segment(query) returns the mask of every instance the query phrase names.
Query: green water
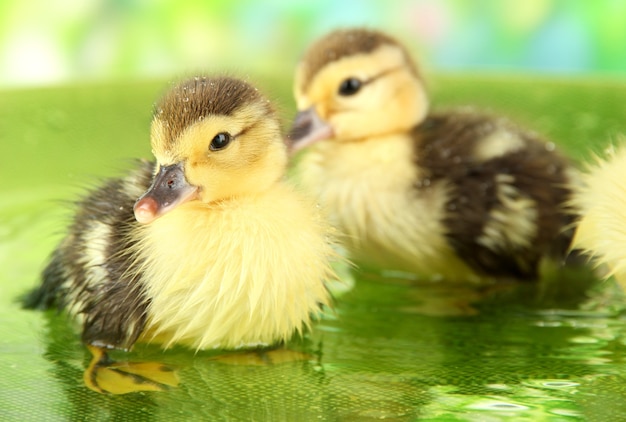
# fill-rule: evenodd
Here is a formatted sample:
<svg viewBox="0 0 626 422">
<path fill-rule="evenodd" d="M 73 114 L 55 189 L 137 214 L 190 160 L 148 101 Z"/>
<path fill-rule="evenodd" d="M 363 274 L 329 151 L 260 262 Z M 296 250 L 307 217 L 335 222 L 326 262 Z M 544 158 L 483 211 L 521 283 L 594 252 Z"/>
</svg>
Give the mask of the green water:
<svg viewBox="0 0 626 422">
<path fill-rule="evenodd" d="M 306 360 L 262 365 L 233 364 L 219 358 L 223 352 L 192 353 L 181 348 L 164 352 L 146 345 L 127 355 L 120 353 L 115 358 L 164 362 L 178 367 L 181 385 L 169 391 L 112 396 L 97 394 L 83 386 L 82 373 L 90 357 L 79 341 L 76 329 L 61 315 L 20 310 L 15 298 L 35 284 L 46 258 L 62 234 L 69 214 L 65 202 L 104 176 L 117 174 L 130 164 L 128 158 L 149 156 L 148 131 L 152 103 L 166 85 L 160 81 L 131 84 L 95 85 L 0 92 L 0 100 L 0 324 L 0 419 L 13 420 L 306 420 L 353 421 L 384 420 L 497 421 L 502 420 L 555 421 L 586 420 L 609 421 L 626 420 L 626 345 L 623 297 L 612 282 L 590 282 L 584 272 L 559 273 L 535 286 L 508 285 L 479 291 L 457 285 L 448 287 L 355 273 L 355 287 L 337 298 L 334 312 L 328 314 L 302 339 L 295 339 L 287 348 L 308 354 Z M 620 133 L 626 134 L 626 85 L 623 81 L 553 80 L 519 77 L 496 77 L 438 76 L 431 85 L 435 106 L 474 104 L 509 116 L 549 138 L 576 160 L 589 160 L 589 150 L 600 151 Z M 261 84 L 280 105 L 286 120 L 294 114 L 288 84 L 262 77 Z"/>
</svg>

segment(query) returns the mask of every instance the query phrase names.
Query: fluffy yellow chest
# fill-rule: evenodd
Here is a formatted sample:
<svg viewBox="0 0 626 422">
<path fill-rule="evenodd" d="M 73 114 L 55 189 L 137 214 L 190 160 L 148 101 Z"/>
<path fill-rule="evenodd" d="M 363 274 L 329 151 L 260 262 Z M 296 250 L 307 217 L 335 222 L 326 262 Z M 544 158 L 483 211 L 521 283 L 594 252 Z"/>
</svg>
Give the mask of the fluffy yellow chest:
<svg viewBox="0 0 626 422">
<path fill-rule="evenodd" d="M 151 299 L 145 340 L 157 339 L 165 344 L 182 343 L 198 349 L 213 348 L 233 348 L 272 343 L 286 339 L 309 324 L 311 314 L 329 301 L 323 281 L 332 275 L 327 260 L 332 253 L 327 243 L 325 227 L 312 212 L 313 208 L 287 187 L 280 186 L 262 195 L 227 201 L 209 206 L 195 201 L 182 205 L 139 231 L 138 253 L 142 280 Z"/>
<path fill-rule="evenodd" d="M 444 235 L 444 229 L 441 221 L 447 196 L 447 187 L 443 184 L 420 190 L 414 186 L 419 179 L 419 170 L 413 162 L 412 141 L 405 136 L 396 135 L 356 142 L 322 142 L 304 155 L 298 167 L 301 183 L 318 197 L 321 203 L 331 215 L 332 223 L 338 227 L 344 236 L 343 240 L 353 260 L 366 267 L 400 270 L 419 274 L 429 278 L 466 279 L 470 271 L 456 256 L 448 245 Z"/>
</svg>

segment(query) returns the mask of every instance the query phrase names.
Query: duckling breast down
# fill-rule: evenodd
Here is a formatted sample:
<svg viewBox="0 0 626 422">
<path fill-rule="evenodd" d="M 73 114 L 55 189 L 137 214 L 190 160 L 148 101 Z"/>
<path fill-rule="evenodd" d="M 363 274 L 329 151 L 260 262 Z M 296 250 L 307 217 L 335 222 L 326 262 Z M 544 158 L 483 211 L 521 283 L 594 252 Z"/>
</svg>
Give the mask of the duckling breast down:
<svg viewBox="0 0 626 422">
<path fill-rule="evenodd" d="M 139 239 L 134 249 L 145 289 L 150 302 L 147 308 L 146 328 L 143 340 L 156 339 L 167 346 L 180 342 L 196 349 L 215 348 L 232 348 L 270 344 L 287 339 L 295 332 L 301 332 L 309 323 L 312 316 L 330 299 L 322 280 L 330 279 L 332 271 L 326 262 L 333 251 L 323 236 L 322 221 L 318 220 L 319 226 L 312 225 L 315 208 L 285 185 L 277 185 L 263 194 L 230 199 L 208 205 L 197 201 L 185 204 L 148 225 L 135 227 L 134 235 Z"/>
<path fill-rule="evenodd" d="M 419 194 L 414 187 L 421 171 L 412 163 L 413 146 L 409 138 L 399 134 L 339 144 L 322 142 L 315 145 L 304 154 L 298 164 L 298 180 L 318 198 L 329 214 L 333 225 L 340 230 L 342 244 L 347 248 L 351 259 L 361 267 L 368 269 L 390 269 L 413 273 L 429 278 L 434 275 L 448 279 L 466 278 L 471 269 L 456 256 L 446 239 L 441 210 L 448 200 L 449 188 L 445 183 L 439 183 L 427 192 Z"/>
</svg>

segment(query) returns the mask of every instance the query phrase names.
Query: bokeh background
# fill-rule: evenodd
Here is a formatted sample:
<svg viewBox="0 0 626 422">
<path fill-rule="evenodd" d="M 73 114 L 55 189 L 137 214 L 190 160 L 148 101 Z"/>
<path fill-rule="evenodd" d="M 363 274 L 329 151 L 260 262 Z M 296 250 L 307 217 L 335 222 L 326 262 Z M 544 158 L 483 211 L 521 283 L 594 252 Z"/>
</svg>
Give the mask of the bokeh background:
<svg viewBox="0 0 626 422">
<path fill-rule="evenodd" d="M 230 71 L 249 78 L 278 105 L 286 128 L 296 111 L 290 91 L 293 68 L 305 48 L 320 35 L 339 26 L 362 25 L 383 29 L 406 42 L 427 75 L 433 108 L 469 106 L 502 115 L 554 142 L 565 154 L 586 163 L 608 143 L 626 142 L 626 0 L 267 0 L 0 0 L 0 181 L 0 321 L 0 407 L 2 420 L 381 420 L 574 420 L 605 421 L 622 420 L 626 410 L 626 322 L 622 297 L 610 291 L 612 283 L 602 283 L 603 292 L 587 294 L 581 275 L 547 284 L 521 286 L 518 292 L 496 289 L 475 308 L 469 305 L 485 293 L 363 280 L 337 302 L 337 317 L 324 320 L 300 348 L 324 360 L 318 363 L 253 368 L 226 364 L 182 351 L 138 350 L 127 359 L 154 360 L 180 365 L 183 385 L 169 394 L 114 397 L 98 395 L 83 387 L 82 374 L 90 356 L 63 315 L 21 310 L 17 298 L 38 283 L 47 258 L 62 237 L 72 212 L 68 203 L 95 185 L 135 164 L 131 158 L 151 158 L 149 139 L 151 107 L 171 78 L 196 71 Z"/>
<path fill-rule="evenodd" d="M 626 74 L 626 0 L 396 0 L 392 1 L 332 0 L 306 1 L 302 0 L 236 1 L 210 0 L 2 0 L 0 4 L 0 86 L 48 85 L 79 81 L 148 78 L 164 78 L 196 70 L 228 69 L 246 74 L 255 73 L 290 76 L 294 65 L 304 48 L 313 40 L 330 29 L 347 25 L 365 25 L 386 30 L 408 43 L 426 68 L 441 71 L 533 73 L 568 75 L 590 74 L 623 78 Z"/>
</svg>

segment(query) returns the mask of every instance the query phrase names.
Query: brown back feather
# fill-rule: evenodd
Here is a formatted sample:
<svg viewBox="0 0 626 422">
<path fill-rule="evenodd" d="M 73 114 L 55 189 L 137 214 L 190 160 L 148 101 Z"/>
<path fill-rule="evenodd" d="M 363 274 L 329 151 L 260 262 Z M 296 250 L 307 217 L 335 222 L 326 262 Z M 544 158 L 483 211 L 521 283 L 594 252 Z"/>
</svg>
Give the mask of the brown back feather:
<svg viewBox="0 0 626 422">
<path fill-rule="evenodd" d="M 529 133 L 521 132 L 506 120 L 462 112 L 430 115 L 414 132 L 416 143 L 415 160 L 419 167 L 426 170 L 426 180 L 417 181 L 417 189 L 427 189 L 441 179 L 450 181 L 454 189 L 448 202 L 444 219 L 448 240 L 459 256 L 471 266 L 482 273 L 498 276 L 511 276 L 521 279 L 537 279 L 537 264 L 542 255 L 565 256 L 572 234 L 564 229 L 573 222 L 564 206 L 570 194 L 566 172 L 570 165 L 568 161 L 554 152 L 546 150 L 545 143 Z M 522 193 L 535 201 L 538 213 L 536 237 L 532 241 L 532 247 L 525 250 L 495 252 L 475 242 L 483 232 L 493 208 L 499 204 L 496 187 L 496 177 L 499 173 L 514 176 L 513 185 Z M 472 153 L 478 142 L 501 128 L 513 131 L 526 140 L 526 148 L 482 161 L 473 158 Z"/>
</svg>

